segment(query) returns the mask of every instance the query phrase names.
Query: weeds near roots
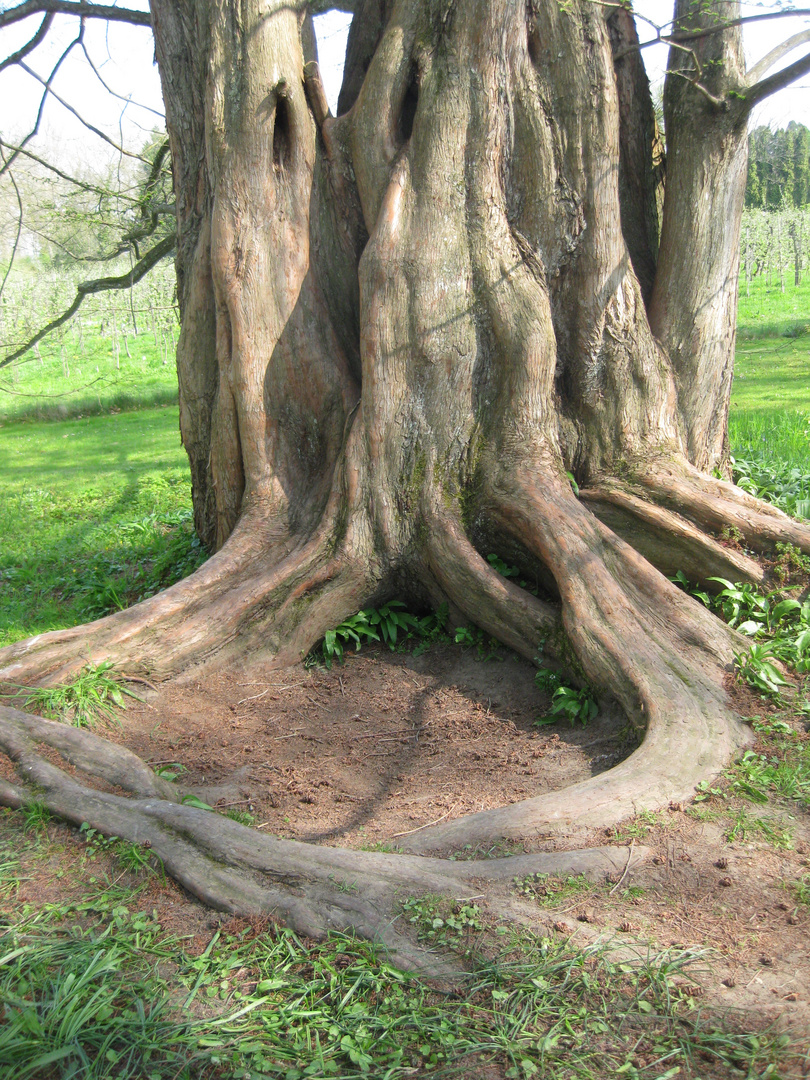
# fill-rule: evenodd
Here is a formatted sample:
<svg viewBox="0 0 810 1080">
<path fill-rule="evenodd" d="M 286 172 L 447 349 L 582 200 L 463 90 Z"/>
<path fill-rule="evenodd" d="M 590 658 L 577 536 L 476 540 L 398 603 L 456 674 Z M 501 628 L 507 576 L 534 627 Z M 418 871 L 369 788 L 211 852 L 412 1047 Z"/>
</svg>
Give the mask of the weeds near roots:
<svg viewBox="0 0 810 1080">
<path fill-rule="evenodd" d="M 138 695 L 123 685 L 114 674 L 114 665 L 108 661 L 96 665 L 88 664 L 75 681 L 61 686 L 32 688 L 19 686 L 14 697 L 22 697 L 22 710 L 40 710 L 48 718 L 72 724 L 77 727 L 93 727 L 98 721 L 119 722 L 115 709 L 126 709 L 125 696 L 138 699 Z"/>
</svg>

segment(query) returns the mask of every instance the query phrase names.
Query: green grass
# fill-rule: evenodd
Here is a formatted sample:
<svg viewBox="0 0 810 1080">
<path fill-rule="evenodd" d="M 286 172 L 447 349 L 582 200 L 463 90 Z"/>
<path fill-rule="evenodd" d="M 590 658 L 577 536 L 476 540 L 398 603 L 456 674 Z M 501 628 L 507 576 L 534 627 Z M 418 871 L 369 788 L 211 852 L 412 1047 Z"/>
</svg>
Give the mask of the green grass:
<svg viewBox="0 0 810 1080">
<path fill-rule="evenodd" d="M 88 664 L 72 682 L 52 687 L 39 687 L 35 688 L 19 687 L 12 699 L 20 698 L 19 707 L 24 710 L 41 712 L 43 716 L 80 727 L 92 727 L 100 721 L 118 723 L 117 709 L 126 709 L 125 696 L 133 697 L 137 696 L 117 679 L 112 662 L 103 662 L 97 665 Z"/>
<path fill-rule="evenodd" d="M 109 341 L 96 335 L 86 335 L 82 353 L 70 342 L 65 350 L 65 363 L 58 347 L 44 343 L 40 347 L 42 359 L 28 358 L 11 371 L 0 371 L 0 422 L 24 419 L 57 420 L 106 412 L 171 404 L 176 406 L 178 398 L 177 376 L 173 353 L 167 361 L 162 346 L 155 346 L 152 334 L 143 333 L 127 339 L 132 357 L 127 357 L 122 348 L 117 362 Z"/>
<path fill-rule="evenodd" d="M 13 902 L 21 881 L 66 848 L 64 828 L 49 828 L 30 839 L 21 857 L 22 815 L 3 810 L 0 855 L 7 899 L 0 904 L 0 1076 L 26 1080 L 53 1075 L 91 1079 L 198 1080 L 223 1077 L 303 1080 L 307 1076 L 340 1078 L 475 1075 L 491 1063 L 505 1078 L 600 1078 L 617 1075 L 662 1079 L 778 1075 L 768 1070 L 785 1054 L 784 1041 L 772 1034 L 744 1030 L 736 1018 L 721 1019 L 702 1007 L 692 978 L 708 959 L 698 952 L 671 948 L 660 953 L 624 948 L 619 960 L 598 944 L 579 947 L 565 941 L 499 927 L 484 928 L 476 910 L 438 898 L 406 901 L 404 915 L 429 939 L 439 917 L 441 945 L 469 954 L 470 971 L 439 987 L 393 968 L 382 951 L 369 943 L 335 934 L 319 945 L 269 923 L 232 922 L 214 931 L 203 950 L 164 930 L 143 891 L 153 871 L 141 864 L 124 881 L 110 844 L 100 850 L 90 837 L 83 857 L 66 862 L 65 900 L 32 908 Z"/>
<path fill-rule="evenodd" d="M 785 276 L 785 293 L 781 291 L 778 284 L 774 278 L 765 279 L 761 276 L 752 279 L 748 295 L 744 278 L 740 280 L 737 329 L 739 339 L 744 342 L 761 338 L 769 338 L 807 334 L 810 323 L 810 275 L 805 271 L 802 281 L 798 287 L 794 286 L 792 273 Z"/>
<path fill-rule="evenodd" d="M 782 461 L 810 473 L 810 275 L 806 274 L 799 288 L 789 283 L 784 294 L 775 285 L 757 277 L 752 283 L 750 296 L 745 296 L 745 284 L 741 283 L 738 317 L 738 334 L 729 428 L 730 442 L 734 456 L 765 461 Z"/>
<path fill-rule="evenodd" d="M 87 298 L 74 318 L 41 341 L 38 346 L 0 372 L 0 422 L 23 419 L 63 419 L 125 409 L 177 403 L 177 381 L 174 351 L 179 329 L 173 303 L 174 275 L 170 261 L 165 262 L 129 293 L 107 293 Z M 29 267 L 4 294 L 4 331 L 9 344 L 29 339 L 35 331 L 66 308 L 75 294 L 75 283 L 68 274 L 51 269 Z"/>
<path fill-rule="evenodd" d="M 4 597 L 0 612 L 0 646 L 49 629 L 67 627 L 108 613 L 152 593 L 196 568 L 202 556 L 191 524 L 190 469 L 179 439 L 177 408 L 167 407 L 57 422 L 14 423 L 0 428 L 0 458 L 4 463 L 0 495 L 0 577 Z"/>
</svg>

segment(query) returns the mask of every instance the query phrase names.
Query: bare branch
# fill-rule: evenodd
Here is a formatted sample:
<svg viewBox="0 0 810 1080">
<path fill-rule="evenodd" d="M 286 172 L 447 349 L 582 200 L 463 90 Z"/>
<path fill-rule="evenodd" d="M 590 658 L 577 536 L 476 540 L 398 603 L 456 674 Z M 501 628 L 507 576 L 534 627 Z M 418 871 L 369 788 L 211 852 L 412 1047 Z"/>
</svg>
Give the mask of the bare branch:
<svg viewBox="0 0 810 1080">
<path fill-rule="evenodd" d="M 123 101 L 128 105 L 132 104 L 141 109 L 150 112 L 157 117 L 163 122 L 165 122 L 165 117 L 163 113 L 148 106 L 135 102 L 129 97 L 125 97 L 115 92 L 105 81 L 98 70 L 87 49 L 86 45 L 82 42 L 82 49 L 86 59 L 93 72 L 98 80 L 104 88 L 111 96 Z"/>
<path fill-rule="evenodd" d="M 671 34 L 662 36 L 661 40 L 668 43 L 673 42 L 687 42 L 700 39 L 709 35 L 726 29 L 745 24 L 781 18 L 803 16 L 810 16 L 810 8 L 804 9 L 787 9 L 750 16 L 741 16 L 735 19 L 719 21 L 716 25 L 703 30 L 689 31 L 675 31 Z"/>
<path fill-rule="evenodd" d="M 758 103 L 787 86 L 800 77 L 810 72 L 810 52 L 792 64 L 771 76 L 761 80 L 745 92 L 744 96 L 746 105 L 749 111 Z"/>
<path fill-rule="evenodd" d="M 81 283 L 77 287 L 77 295 L 68 309 L 41 329 L 29 340 L 0 362 L 0 368 L 8 366 L 23 355 L 49 333 L 70 319 L 78 309 L 86 296 L 105 291 L 129 289 L 141 279 L 163 258 L 172 252 L 176 243 L 176 236 L 173 234 L 166 237 L 148 252 L 125 275 L 96 279 Z"/>
<path fill-rule="evenodd" d="M 749 85 L 754 85 L 763 78 L 768 71 L 785 56 L 799 46 L 810 41 L 810 29 L 806 29 L 790 37 L 769 52 L 745 73 Z"/>
<path fill-rule="evenodd" d="M 778 18 L 806 16 L 810 15 L 810 9 L 784 9 L 784 10 L 751 16 L 742 16 L 736 19 L 725 20 L 705 29 L 690 31 L 675 31 L 668 33 L 661 33 L 661 27 L 643 15 L 633 11 L 634 19 L 642 21 L 654 30 L 656 36 L 648 40 L 628 47 L 614 57 L 617 62 L 629 53 L 643 50 L 656 45 L 678 45 L 700 40 L 708 36 L 739 25 Z"/>
<path fill-rule="evenodd" d="M 113 196 L 136 205 L 141 201 L 138 197 L 126 194 L 123 190 L 112 191 L 78 179 L 62 171 L 51 163 L 28 150 L 5 141 L 0 136 L 0 150 L 4 148 L 11 151 L 16 155 L 21 155 L 40 165 L 60 178 L 68 182 L 77 188 L 102 197 L 109 197 Z M 163 213 L 170 213 L 174 211 L 159 208 L 164 204 L 157 204 L 154 212 Z"/>
<path fill-rule="evenodd" d="M 32 38 L 23 46 L 19 50 L 0 62 L 0 71 L 19 62 L 23 58 L 28 55 L 43 41 L 47 34 L 53 19 L 53 14 L 46 14 L 39 28 Z"/>
<path fill-rule="evenodd" d="M 29 75 L 44 86 L 49 94 L 79 120 L 82 125 L 106 142 L 120 154 L 148 163 L 141 155 L 128 151 L 121 146 L 99 129 L 84 119 L 72 106 L 53 90 L 49 79 L 48 83 L 24 62 L 20 62 L 19 66 Z"/>
<path fill-rule="evenodd" d="M 62 53 L 58 59 L 46 81 L 37 77 L 43 84 L 45 88 L 41 97 L 34 126 L 21 142 L 18 150 L 12 153 L 0 168 L 0 177 L 6 172 L 16 158 L 20 151 L 38 132 L 42 117 L 47 96 L 50 90 L 50 86 L 61 65 L 75 46 L 83 41 L 84 25 L 82 21 L 78 34 Z M 25 66 L 20 60 L 19 65 Z"/>
<path fill-rule="evenodd" d="M 27 1 L 0 13 L 0 28 L 12 24 L 39 13 L 74 15 L 81 18 L 95 18 L 151 27 L 151 17 L 149 12 L 122 8 L 116 6 L 84 2 L 84 0 L 25 0 Z"/>
</svg>

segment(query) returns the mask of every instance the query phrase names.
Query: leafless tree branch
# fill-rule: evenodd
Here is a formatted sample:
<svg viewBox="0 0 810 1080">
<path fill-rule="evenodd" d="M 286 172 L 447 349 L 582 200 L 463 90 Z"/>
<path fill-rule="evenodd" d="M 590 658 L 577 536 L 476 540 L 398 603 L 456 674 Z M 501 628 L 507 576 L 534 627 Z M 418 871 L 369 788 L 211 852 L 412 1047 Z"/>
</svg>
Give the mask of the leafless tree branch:
<svg viewBox="0 0 810 1080">
<path fill-rule="evenodd" d="M 763 79 L 748 89 L 745 93 L 745 102 L 749 111 L 758 103 L 787 86 L 800 77 L 810 72 L 810 52 L 797 61 L 771 76 Z"/>
<path fill-rule="evenodd" d="M 84 2 L 84 0 L 25 0 L 27 1 L 0 13 L 0 28 L 13 24 L 38 13 L 75 15 L 81 18 L 95 18 L 151 27 L 151 17 L 149 12 L 108 5 Z"/>
<path fill-rule="evenodd" d="M 788 38 L 769 52 L 765 56 L 749 69 L 746 75 L 747 81 L 753 86 L 764 77 L 769 70 L 785 56 L 796 48 L 810 40 L 810 29 L 806 29 Z"/>
<path fill-rule="evenodd" d="M 633 16 L 636 21 L 642 21 L 655 32 L 655 37 L 628 47 L 616 55 L 615 60 L 619 60 L 630 53 L 640 51 L 656 45 L 681 45 L 700 40 L 723 30 L 748 23 L 787 17 L 810 16 L 810 9 L 786 9 L 752 16 L 742 16 L 736 19 L 719 21 L 716 25 L 699 30 L 689 31 L 674 30 L 668 33 L 662 33 L 662 28 L 650 19 L 634 11 Z"/>
<path fill-rule="evenodd" d="M 77 188 L 102 197 L 114 196 L 132 204 L 136 205 L 141 201 L 138 197 L 128 194 L 123 190 L 111 191 L 88 182 L 80 180 L 66 173 L 51 163 L 28 150 L 14 144 L 6 142 L 0 136 L 0 149 L 5 149 L 25 157 L 46 169 Z M 170 213 L 174 211 L 165 208 L 165 204 L 157 204 L 155 210 L 159 213 Z"/>
<path fill-rule="evenodd" d="M 84 25 L 82 21 L 78 34 L 62 53 L 52 69 L 48 79 L 43 81 L 38 75 L 37 79 L 44 84 L 44 90 L 41 97 L 34 126 L 21 142 L 18 150 L 12 153 L 0 168 L 0 177 L 8 170 L 20 151 L 38 132 L 42 117 L 45 103 L 53 80 L 62 64 L 74 47 L 83 41 Z M 26 67 L 22 61 L 17 61 L 21 66 Z"/>
<path fill-rule="evenodd" d="M 86 59 L 93 72 L 98 80 L 107 92 L 113 97 L 124 102 L 128 105 L 133 104 L 138 108 L 142 109 L 151 113 L 164 122 L 165 118 L 163 113 L 148 106 L 135 102 L 130 98 L 116 93 L 106 82 L 98 70 L 87 49 L 86 45 L 82 42 L 82 49 Z"/>
<path fill-rule="evenodd" d="M 149 163 L 141 155 L 128 151 L 113 140 L 102 131 L 83 118 L 79 112 L 64 99 L 31 68 L 23 62 L 18 65 L 28 74 L 43 85 L 51 96 L 79 120 L 81 124 L 115 149 L 119 154 Z"/>
<path fill-rule="evenodd" d="M 46 14 L 36 33 L 27 43 L 18 50 L 0 62 L 0 71 L 17 63 L 26 56 L 30 54 L 46 37 L 53 19 L 53 14 Z"/>
</svg>

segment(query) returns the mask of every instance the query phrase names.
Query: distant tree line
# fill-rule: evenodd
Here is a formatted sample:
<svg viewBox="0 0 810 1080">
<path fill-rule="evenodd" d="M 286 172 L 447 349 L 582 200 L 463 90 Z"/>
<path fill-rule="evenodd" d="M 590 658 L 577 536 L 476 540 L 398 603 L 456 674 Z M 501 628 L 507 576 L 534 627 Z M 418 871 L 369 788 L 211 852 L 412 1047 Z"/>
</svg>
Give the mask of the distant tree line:
<svg viewBox="0 0 810 1080">
<path fill-rule="evenodd" d="M 795 121 L 791 121 L 785 129 L 772 130 L 764 126 L 755 129 L 749 133 L 749 158 L 745 205 L 747 209 L 779 209 L 800 208 L 810 205 L 810 129 Z"/>
</svg>

